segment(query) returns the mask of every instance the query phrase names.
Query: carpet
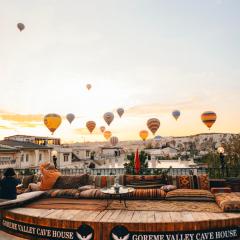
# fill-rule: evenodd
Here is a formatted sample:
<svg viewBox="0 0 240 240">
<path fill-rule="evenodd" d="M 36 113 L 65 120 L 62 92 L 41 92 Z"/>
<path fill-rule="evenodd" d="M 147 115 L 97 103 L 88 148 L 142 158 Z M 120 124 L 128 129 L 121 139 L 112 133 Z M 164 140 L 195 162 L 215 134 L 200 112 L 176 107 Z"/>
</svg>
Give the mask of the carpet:
<svg viewBox="0 0 240 240">
<path fill-rule="evenodd" d="M 216 203 L 212 202 L 204 202 L 182 201 L 170 201 L 158 200 L 154 201 L 142 200 L 129 200 L 125 203 L 127 203 L 127 210 L 138 211 L 151 211 L 174 212 L 180 212 L 184 211 L 195 212 L 206 212 L 219 213 L 223 212 Z M 112 200 L 107 208 L 107 200 L 79 199 L 72 199 L 54 198 L 49 199 L 42 199 L 31 203 L 25 206 L 29 208 L 44 209 L 51 209 L 86 210 L 99 211 L 108 210 L 126 210 L 124 203 L 117 200 Z"/>
</svg>

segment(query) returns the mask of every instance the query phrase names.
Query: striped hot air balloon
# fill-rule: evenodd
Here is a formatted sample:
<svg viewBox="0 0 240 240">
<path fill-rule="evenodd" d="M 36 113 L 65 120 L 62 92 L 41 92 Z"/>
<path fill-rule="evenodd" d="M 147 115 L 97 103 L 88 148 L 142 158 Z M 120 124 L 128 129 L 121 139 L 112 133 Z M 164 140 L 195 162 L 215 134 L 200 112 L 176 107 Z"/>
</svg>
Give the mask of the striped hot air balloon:
<svg viewBox="0 0 240 240">
<path fill-rule="evenodd" d="M 144 142 L 147 138 L 148 136 L 148 134 L 149 134 L 147 130 L 141 130 L 139 133 L 139 135 Z"/>
<path fill-rule="evenodd" d="M 117 111 L 118 114 L 120 118 L 121 118 L 124 113 L 124 109 L 122 108 L 118 108 Z"/>
<path fill-rule="evenodd" d="M 152 118 L 147 121 L 147 126 L 152 133 L 154 136 L 155 134 L 159 128 L 160 126 L 160 121 L 156 118 Z"/>
<path fill-rule="evenodd" d="M 110 138 L 110 142 L 112 146 L 113 146 L 117 145 L 118 141 L 118 138 L 114 136 Z"/>
<path fill-rule="evenodd" d="M 173 116 L 177 121 L 178 119 L 179 118 L 181 114 L 179 110 L 174 110 L 172 113 Z"/>
<path fill-rule="evenodd" d="M 215 112 L 211 111 L 207 111 L 203 113 L 202 113 L 201 118 L 202 122 L 209 128 L 210 131 L 210 129 L 215 122 L 217 118 L 217 116 Z"/>
<path fill-rule="evenodd" d="M 92 133 L 96 126 L 96 123 L 93 121 L 88 121 L 86 124 L 86 126 L 88 129 L 90 133 Z"/>
<path fill-rule="evenodd" d="M 106 140 L 108 140 L 112 135 L 111 131 L 105 131 L 103 134 Z"/>
<path fill-rule="evenodd" d="M 107 124 L 110 125 L 114 118 L 114 114 L 111 112 L 106 112 L 103 116 L 104 119 Z"/>
<path fill-rule="evenodd" d="M 100 129 L 102 133 L 105 131 L 105 126 L 101 126 Z"/>
<path fill-rule="evenodd" d="M 61 116 L 57 114 L 53 113 L 49 113 L 51 114 L 47 114 L 44 118 L 44 123 L 46 126 L 52 133 L 52 135 L 55 131 L 60 125 L 62 121 Z"/>
</svg>

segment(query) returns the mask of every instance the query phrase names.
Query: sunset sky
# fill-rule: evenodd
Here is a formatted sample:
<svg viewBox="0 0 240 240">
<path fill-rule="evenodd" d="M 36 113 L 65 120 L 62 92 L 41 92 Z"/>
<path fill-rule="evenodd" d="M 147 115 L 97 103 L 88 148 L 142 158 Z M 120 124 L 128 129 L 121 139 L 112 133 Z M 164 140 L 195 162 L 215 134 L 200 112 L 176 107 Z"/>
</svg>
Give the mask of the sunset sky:
<svg viewBox="0 0 240 240">
<path fill-rule="evenodd" d="M 102 116 L 106 111 L 114 111 L 115 118 L 109 129 L 121 140 L 139 139 L 138 132 L 142 129 L 147 129 L 146 122 L 150 117 L 158 117 L 162 125 L 156 135 L 167 136 L 179 136 L 207 132 L 209 131 L 202 123 L 200 117 L 201 113 L 208 110 L 216 111 L 218 119 L 210 132 L 228 132 L 239 133 L 240 105 L 240 0 L 203 0 L 199 1 L 185 0 L 70 0 L 20 0 L 0 0 L 0 139 L 7 135 L 22 134 L 52 136 L 43 123 L 43 115 L 50 113 L 59 113 L 63 118 L 63 122 L 54 135 L 67 142 L 105 140 L 98 129 L 101 125 L 105 125 Z M 95 120 L 98 128 L 90 135 L 85 127 L 86 120 Z M 65 114 L 72 112 L 77 117 L 71 126 L 65 119 Z M 177 122 L 171 115 L 171 112 L 178 108 L 182 114 Z M 117 107 L 124 107 L 125 113 L 121 119 L 116 115 Z M 26 28 L 21 33 L 16 26 L 20 22 L 24 23 Z M 93 86 L 89 92 L 85 87 L 88 82 Z"/>
</svg>

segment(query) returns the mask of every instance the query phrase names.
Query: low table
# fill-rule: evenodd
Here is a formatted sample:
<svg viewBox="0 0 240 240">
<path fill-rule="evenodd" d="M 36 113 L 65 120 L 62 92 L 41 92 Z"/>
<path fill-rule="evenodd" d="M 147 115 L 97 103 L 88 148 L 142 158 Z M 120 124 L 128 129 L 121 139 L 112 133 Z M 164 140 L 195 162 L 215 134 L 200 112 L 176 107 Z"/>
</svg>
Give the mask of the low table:
<svg viewBox="0 0 240 240">
<path fill-rule="evenodd" d="M 121 186 L 119 190 L 119 192 L 116 192 L 114 188 L 113 187 L 109 188 L 103 188 L 99 190 L 104 194 L 109 195 L 109 198 L 107 198 L 107 208 L 109 205 L 109 199 L 112 200 L 117 198 L 118 196 L 121 203 L 122 199 L 123 200 L 125 208 L 127 208 L 126 202 L 126 198 L 134 192 L 136 190 L 132 187 L 125 187 Z"/>
</svg>

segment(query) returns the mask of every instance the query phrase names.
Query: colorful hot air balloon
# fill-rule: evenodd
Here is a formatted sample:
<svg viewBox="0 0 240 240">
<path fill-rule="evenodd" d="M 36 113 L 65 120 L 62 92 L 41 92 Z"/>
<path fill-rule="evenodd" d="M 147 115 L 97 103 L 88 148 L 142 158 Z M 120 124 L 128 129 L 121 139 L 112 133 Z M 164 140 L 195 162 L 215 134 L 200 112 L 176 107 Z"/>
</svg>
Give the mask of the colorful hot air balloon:
<svg viewBox="0 0 240 240">
<path fill-rule="evenodd" d="M 209 128 L 210 131 L 210 129 L 215 122 L 217 118 L 217 116 L 215 112 L 211 111 L 207 111 L 203 113 L 202 113 L 201 118 L 202 122 Z"/>
<path fill-rule="evenodd" d="M 52 135 L 55 131 L 60 125 L 62 121 L 61 116 L 57 114 L 51 113 L 52 114 L 47 114 L 44 118 L 44 123 L 46 126 L 52 133 Z"/>
<path fill-rule="evenodd" d="M 110 138 L 110 142 L 112 146 L 113 146 L 117 145 L 118 141 L 118 138 L 114 136 Z"/>
<path fill-rule="evenodd" d="M 89 91 L 92 87 L 92 85 L 91 84 L 87 84 L 86 87 Z"/>
<path fill-rule="evenodd" d="M 88 121 L 86 124 L 86 126 L 88 129 L 90 133 L 92 133 L 96 126 L 96 123 L 93 121 Z"/>
<path fill-rule="evenodd" d="M 70 124 L 71 124 L 74 119 L 75 119 L 75 115 L 71 113 L 70 113 L 66 115 L 66 117 Z"/>
<path fill-rule="evenodd" d="M 105 127 L 103 126 L 101 126 L 100 129 L 102 133 L 105 131 Z"/>
<path fill-rule="evenodd" d="M 20 32 L 24 30 L 25 29 L 25 25 L 23 23 L 19 23 L 18 22 L 17 27 L 20 31 Z"/>
<path fill-rule="evenodd" d="M 139 135 L 142 139 L 144 141 L 147 139 L 148 135 L 149 134 L 147 130 L 141 130 L 139 133 Z"/>
<path fill-rule="evenodd" d="M 111 131 L 105 131 L 103 134 L 106 140 L 108 140 L 112 135 Z"/>
<path fill-rule="evenodd" d="M 105 121 L 108 125 L 110 125 L 114 118 L 114 114 L 110 112 L 108 112 L 104 114 L 103 117 Z"/>
<path fill-rule="evenodd" d="M 155 134 L 159 128 L 160 126 L 160 121 L 156 118 L 152 118 L 147 121 L 147 126 L 152 133 L 154 136 Z"/>
<path fill-rule="evenodd" d="M 120 118 L 121 118 L 124 113 L 124 109 L 122 108 L 118 108 L 117 111 L 118 114 Z"/>
<path fill-rule="evenodd" d="M 174 110 L 172 113 L 173 116 L 177 121 L 178 119 L 181 114 L 179 110 Z"/>
</svg>

